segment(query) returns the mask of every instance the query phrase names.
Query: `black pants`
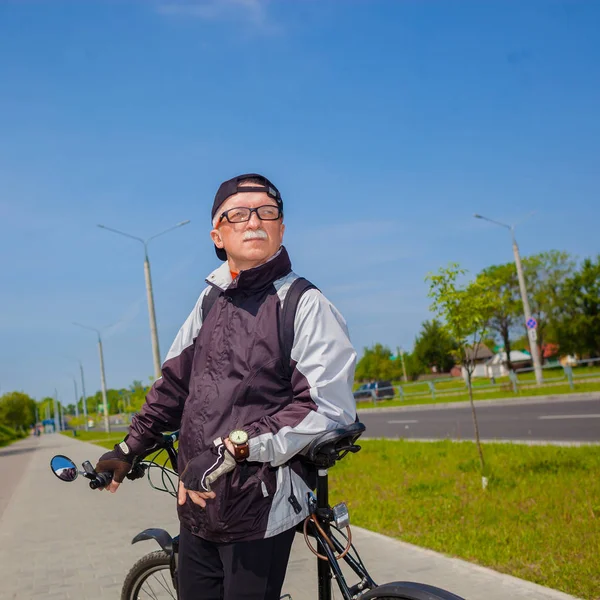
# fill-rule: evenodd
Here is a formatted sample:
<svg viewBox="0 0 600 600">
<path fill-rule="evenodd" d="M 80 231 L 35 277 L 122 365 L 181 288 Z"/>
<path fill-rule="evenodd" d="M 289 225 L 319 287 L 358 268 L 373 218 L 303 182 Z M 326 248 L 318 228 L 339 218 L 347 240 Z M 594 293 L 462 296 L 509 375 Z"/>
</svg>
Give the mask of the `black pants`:
<svg viewBox="0 0 600 600">
<path fill-rule="evenodd" d="M 209 542 L 192 534 L 189 530 L 181 526 L 179 545 L 178 576 L 180 600 L 279 600 L 295 532 L 294 528 L 283 533 L 269 538 L 244 542 L 224 543 Z"/>
</svg>

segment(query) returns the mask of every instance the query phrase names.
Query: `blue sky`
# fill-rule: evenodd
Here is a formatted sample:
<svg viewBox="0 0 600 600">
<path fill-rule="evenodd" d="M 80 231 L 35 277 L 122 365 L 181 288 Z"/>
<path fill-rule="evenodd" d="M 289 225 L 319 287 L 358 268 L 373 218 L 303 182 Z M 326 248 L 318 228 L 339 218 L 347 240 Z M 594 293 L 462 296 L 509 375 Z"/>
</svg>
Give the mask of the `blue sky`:
<svg viewBox="0 0 600 600">
<path fill-rule="evenodd" d="M 314 281 L 345 315 L 357 349 L 376 342 L 410 348 L 422 321 L 429 317 L 425 274 L 452 260 L 474 272 L 512 259 L 509 232 L 472 218 L 474 212 L 514 223 L 537 211 L 516 230 L 523 255 L 558 247 L 580 257 L 598 253 L 600 162 L 599 3 L 595 1 L 416 1 L 241 0 L 34 2 L 3 1 L 0 12 L 0 393 L 18 388 L 38 398 L 57 390 L 63 402 L 71 402 L 78 358 L 84 365 L 88 395 L 101 386 L 94 334 L 72 326 L 74 320 L 103 330 L 108 387 L 124 387 L 136 379 L 147 381 L 153 370 L 145 294 L 142 245 L 97 228 L 98 222 L 145 238 L 187 218 L 191 223 L 152 242 L 150 248 L 162 358 L 203 287 L 205 276 L 218 265 L 208 236 L 212 198 L 219 182 L 241 172 L 262 171 L 278 185 L 286 203 L 287 245 L 296 271 Z"/>
</svg>

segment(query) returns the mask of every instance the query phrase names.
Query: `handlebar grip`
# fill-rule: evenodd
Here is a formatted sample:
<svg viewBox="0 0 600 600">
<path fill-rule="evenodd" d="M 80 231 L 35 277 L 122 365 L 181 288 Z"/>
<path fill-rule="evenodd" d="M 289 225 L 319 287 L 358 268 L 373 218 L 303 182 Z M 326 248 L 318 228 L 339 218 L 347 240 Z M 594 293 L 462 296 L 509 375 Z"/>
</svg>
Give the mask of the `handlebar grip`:
<svg viewBox="0 0 600 600">
<path fill-rule="evenodd" d="M 111 483 L 112 479 L 112 473 L 102 472 L 97 474 L 95 479 L 91 480 L 89 484 L 90 488 L 93 489 L 103 488 L 107 486 Z"/>
</svg>

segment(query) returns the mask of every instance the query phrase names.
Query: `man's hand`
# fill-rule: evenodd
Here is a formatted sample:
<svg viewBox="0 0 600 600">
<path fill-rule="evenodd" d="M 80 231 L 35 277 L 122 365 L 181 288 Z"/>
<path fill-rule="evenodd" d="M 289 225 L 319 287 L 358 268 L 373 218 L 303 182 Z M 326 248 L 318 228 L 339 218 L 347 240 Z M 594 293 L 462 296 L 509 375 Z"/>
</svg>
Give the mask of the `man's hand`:
<svg viewBox="0 0 600 600">
<path fill-rule="evenodd" d="M 187 490 L 184 485 L 182 481 L 179 482 L 178 499 L 178 505 L 184 505 L 186 501 L 186 497 L 188 494 L 193 503 L 203 508 L 207 507 L 206 506 L 206 500 L 213 499 L 217 496 L 214 492 L 198 492 L 191 490 Z"/>
<path fill-rule="evenodd" d="M 226 445 L 219 440 L 219 443 L 208 448 L 197 456 L 190 460 L 181 474 L 180 479 L 187 491 L 192 491 L 200 493 L 208 493 L 212 492 L 211 486 L 218 478 L 231 471 L 236 467 L 237 463 L 232 453 L 228 450 Z"/>
<path fill-rule="evenodd" d="M 120 484 L 131 469 L 132 464 L 134 457 L 129 450 L 126 454 L 120 444 L 116 444 L 113 450 L 102 455 L 95 467 L 96 473 L 104 472 L 108 472 L 112 474 L 112 482 L 104 489 L 112 493 L 116 492 Z"/>
<path fill-rule="evenodd" d="M 236 464 L 234 457 L 234 446 L 227 437 L 222 444 L 192 460 L 186 468 L 179 483 L 178 496 L 178 504 L 183 505 L 186 501 L 186 496 L 189 496 L 193 503 L 203 508 L 206 508 L 206 501 L 215 498 L 216 494 L 210 490 L 210 484 L 223 474 L 232 470 Z M 207 460 L 212 463 L 209 468 L 205 470 L 204 475 L 199 481 L 192 473 L 197 470 L 202 463 L 206 463 Z M 189 482 L 188 484 L 197 488 L 199 483 L 203 491 L 196 491 L 186 488 L 183 479 Z M 187 470 L 189 466 L 192 470 Z"/>
</svg>

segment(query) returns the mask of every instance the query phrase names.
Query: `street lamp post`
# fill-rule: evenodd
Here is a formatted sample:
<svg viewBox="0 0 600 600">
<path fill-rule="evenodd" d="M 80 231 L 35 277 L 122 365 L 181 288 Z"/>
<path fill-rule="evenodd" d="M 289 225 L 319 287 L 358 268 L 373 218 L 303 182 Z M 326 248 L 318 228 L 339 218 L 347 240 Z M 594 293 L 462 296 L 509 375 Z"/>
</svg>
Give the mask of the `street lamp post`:
<svg viewBox="0 0 600 600">
<path fill-rule="evenodd" d="M 404 382 L 407 382 L 407 376 L 405 363 L 404 358 L 404 352 L 403 348 L 399 347 L 398 349 L 397 347 L 397 357 L 399 356 L 400 357 L 403 371 L 403 378 Z"/>
<path fill-rule="evenodd" d="M 53 405 L 54 411 L 54 426 L 55 432 L 59 432 L 61 431 L 61 427 L 59 411 L 59 406 L 57 394 L 57 390 L 55 388 L 54 401 L 54 407 Z"/>
<path fill-rule="evenodd" d="M 146 240 L 112 228 L 102 225 L 97 225 L 99 227 L 135 240 L 141 242 L 144 246 L 144 269 L 147 297 L 150 327 L 153 355 L 155 379 L 161 378 L 161 365 L 154 301 L 150 265 L 148 254 L 148 245 L 151 240 L 173 230 L 189 223 L 190 219 L 179 223 L 165 230 L 146 239 Z"/>
<path fill-rule="evenodd" d="M 77 361 L 79 362 L 81 378 L 82 388 L 82 405 L 85 423 L 85 431 L 89 431 L 88 419 L 87 408 L 87 400 L 86 396 L 84 378 L 84 374 L 82 365 L 81 361 Z"/>
<path fill-rule="evenodd" d="M 75 417 L 77 420 L 79 416 L 78 403 L 78 393 L 76 380 L 77 379 L 73 378 L 75 397 Z"/>
<path fill-rule="evenodd" d="M 108 407 L 106 391 L 106 386 L 104 362 L 102 342 L 100 332 L 98 329 L 73 322 L 74 325 L 96 332 L 98 337 L 98 343 L 100 363 L 101 379 L 101 385 L 103 404 L 105 430 L 108 434 L 110 431 L 110 426 L 108 412 Z"/>
<path fill-rule="evenodd" d="M 508 229 L 511 232 L 512 244 L 523 307 L 525 320 L 530 346 L 536 381 L 538 385 L 543 384 L 543 377 L 541 361 L 537 341 L 537 337 L 535 328 L 529 328 L 527 325 L 531 318 L 531 312 L 527 294 L 526 286 L 519 250 L 514 231 L 515 225 L 508 225 L 488 218 L 476 213 L 473 217 L 484 220 Z"/>
</svg>

